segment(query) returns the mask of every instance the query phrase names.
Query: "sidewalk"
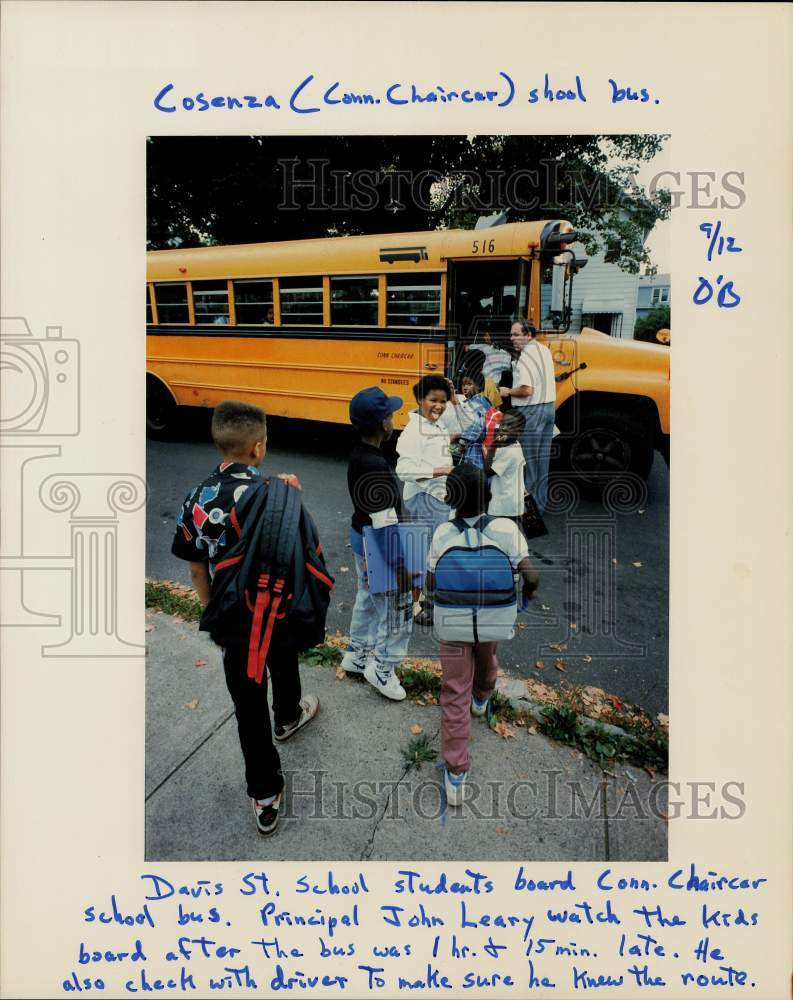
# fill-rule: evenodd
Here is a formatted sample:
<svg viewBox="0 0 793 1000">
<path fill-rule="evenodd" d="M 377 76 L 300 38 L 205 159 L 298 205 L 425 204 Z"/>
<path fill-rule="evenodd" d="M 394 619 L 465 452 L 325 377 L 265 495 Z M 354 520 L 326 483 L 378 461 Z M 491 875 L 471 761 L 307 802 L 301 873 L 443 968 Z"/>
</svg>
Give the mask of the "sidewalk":
<svg viewBox="0 0 793 1000">
<path fill-rule="evenodd" d="M 302 690 L 318 694 L 322 708 L 316 721 L 279 748 L 287 784 L 282 817 L 275 835 L 263 839 L 256 832 L 245 788 L 233 709 L 224 683 L 218 650 L 196 626 L 160 612 L 147 610 L 146 753 L 146 860 L 413 860 L 628 861 L 667 860 L 666 796 L 661 775 L 654 781 L 637 767 L 618 765 L 613 778 L 576 751 L 519 727 L 508 740 L 491 731 L 483 720 L 472 719 L 471 801 L 460 809 L 443 809 L 441 772 L 435 761 L 409 766 L 402 754 L 420 726 L 439 752 L 440 708 L 387 701 L 362 681 L 338 678 L 333 667 L 301 665 Z"/>
</svg>

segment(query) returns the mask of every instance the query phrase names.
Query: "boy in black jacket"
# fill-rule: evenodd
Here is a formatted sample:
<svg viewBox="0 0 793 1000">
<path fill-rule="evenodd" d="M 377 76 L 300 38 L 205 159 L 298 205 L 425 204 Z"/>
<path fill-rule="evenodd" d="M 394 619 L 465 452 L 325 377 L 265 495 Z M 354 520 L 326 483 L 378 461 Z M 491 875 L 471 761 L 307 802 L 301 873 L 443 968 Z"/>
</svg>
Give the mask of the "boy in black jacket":
<svg viewBox="0 0 793 1000">
<path fill-rule="evenodd" d="M 244 402 L 225 401 L 215 409 L 212 422 L 212 437 L 223 459 L 209 477 L 187 495 L 179 515 L 171 553 L 190 563 L 192 581 L 203 607 L 209 602 L 214 572 L 222 563 L 226 552 L 238 539 L 241 531 L 235 507 L 248 488 L 262 482 L 258 468 L 266 454 L 266 417 L 262 409 Z M 248 635 L 241 631 L 239 637 L 224 641 L 222 653 L 227 687 L 234 703 L 241 748 L 245 762 L 247 792 L 251 798 L 258 831 L 265 836 L 276 828 L 284 783 L 279 755 L 274 745 L 267 700 L 266 673 L 261 682 L 248 676 Z M 279 742 L 284 742 L 315 717 L 320 705 L 314 694 L 302 697 L 297 652 L 289 636 L 285 618 L 275 625 L 266 663 L 273 685 L 274 738 Z"/>
<path fill-rule="evenodd" d="M 402 398 L 394 396 L 389 397 L 377 386 L 359 391 L 351 400 L 349 410 L 351 422 L 358 432 L 360 439 L 350 456 L 347 473 L 348 487 L 354 509 L 351 522 L 350 539 L 356 568 L 357 590 L 350 628 L 350 643 L 341 665 L 348 674 L 361 674 L 383 696 L 396 701 L 404 700 L 406 693 L 395 673 L 406 653 L 412 629 L 412 580 L 400 566 L 396 571 L 398 591 L 374 594 L 370 591 L 363 545 L 364 527 L 382 528 L 399 523 L 402 505 L 399 480 L 382 452 L 382 445 L 393 434 L 393 413 L 402 407 Z"/>
</svg>

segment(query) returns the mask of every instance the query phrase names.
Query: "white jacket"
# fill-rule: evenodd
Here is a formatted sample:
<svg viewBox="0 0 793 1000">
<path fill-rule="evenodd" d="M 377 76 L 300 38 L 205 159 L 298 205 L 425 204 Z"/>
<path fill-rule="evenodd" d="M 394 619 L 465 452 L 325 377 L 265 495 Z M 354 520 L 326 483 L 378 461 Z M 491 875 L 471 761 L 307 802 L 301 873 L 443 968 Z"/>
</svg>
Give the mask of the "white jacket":
<svg viewBox="0 0 793 1000">
<path fill-rule="evenodd" d="M 396 448 L 398 459 L 395 472 L 404 483 L 404 497 L 406 501 L 419 492 L 426 492 L 440 500 L 444 500 L 446 492 L 446 476 L 433 478 L 433 472 L 435 468 L 451 467 L 452 461 L 449 448 L 450 438 L 448 431 L 435 422 L 429 420 L 416 411 L 411 411 L 407 425 L 400 435 Z"/>
</svg>

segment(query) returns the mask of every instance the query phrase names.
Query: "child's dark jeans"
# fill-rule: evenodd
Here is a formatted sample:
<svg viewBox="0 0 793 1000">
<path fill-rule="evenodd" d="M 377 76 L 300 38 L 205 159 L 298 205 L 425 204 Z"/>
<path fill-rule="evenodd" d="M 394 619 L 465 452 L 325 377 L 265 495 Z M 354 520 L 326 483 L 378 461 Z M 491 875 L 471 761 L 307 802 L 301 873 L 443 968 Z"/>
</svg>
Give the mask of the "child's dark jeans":
<svg viewBox="0 0 793 1000">
<path fill-rule="evenodd" d="M 246 643 L 229 643 L 223 649 L 223 662 L 227 686 L 235 707 L 240 743 L 244 759 L 248 796 L 261 800 L 278 794 L 284 786 L 279 754 L 274 746 L 267 697 L 267 676 L 269 672 L 273 690 L 273 713 L 276 726 L 292 723 L 300 714 L 301 687 L 297 654 L 284 627 L 275 628 L 266 662 L 267 668 L 261 685 L 247 676 L 248 647 Z"/>
</svg>

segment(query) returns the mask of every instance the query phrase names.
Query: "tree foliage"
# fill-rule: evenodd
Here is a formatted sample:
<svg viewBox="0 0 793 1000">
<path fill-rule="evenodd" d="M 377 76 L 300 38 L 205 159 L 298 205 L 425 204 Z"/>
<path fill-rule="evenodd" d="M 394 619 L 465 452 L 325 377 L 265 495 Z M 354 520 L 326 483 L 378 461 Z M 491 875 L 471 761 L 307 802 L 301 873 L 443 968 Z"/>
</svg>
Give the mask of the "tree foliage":
<svg viewBox="0 0 793 1000">
<path fill-rule="evenodd" d="M 458 226 L 471 228 L 479 217 L 506 209 L 509 221 L 562 217 L 588 233 L 587 248 L 591 254 L 599 241 L 610 248 L 611 256 L 623 269 L 634 272 L 649 260 L 643 241 L 656 221 L 669 217 L 669 191 L 651 192 L 633 183 L 635 169 L 658 154 L 666 137 L 653 135 L 600 136 L 427 136 L 245 136 L 153 137 L 148 140 L 148 248 L 258 242 L 358 233 L 403 232 Z"/>
<path fill-rule="evenodd" d="M 669 306 L 663 306 L 652 310 L 644 317 L 637 320 L 634 329 L 634 339 L 656 343 L 656 333 L 663 328 L 671 329 L 671 315 Z"/>
</svg>

